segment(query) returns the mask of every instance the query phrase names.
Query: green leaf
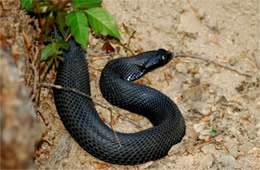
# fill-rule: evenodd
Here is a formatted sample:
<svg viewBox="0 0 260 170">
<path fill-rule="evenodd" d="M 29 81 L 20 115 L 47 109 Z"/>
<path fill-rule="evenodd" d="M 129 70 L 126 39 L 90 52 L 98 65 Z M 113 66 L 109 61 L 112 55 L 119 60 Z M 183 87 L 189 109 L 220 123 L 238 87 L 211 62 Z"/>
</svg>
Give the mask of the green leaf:
<svg viewBox="0 0 260 170">
<path fill-rule="evenodd" d="M 216 132 L 214 131 L 210 131 L 210 136 L 215 137 L 216 136 Z"/>
<path fill-rule="evenodd" d="M 213 137 L 216 136 L 216 126 L 214 126 L 211 128 L 210 135 L 211 136 Z"/>
<path fill-rule="evenodd" d="M 82 12 L 78 11 L 76 12 L 72 12 L 67 16 L 66 21 L 67 26 L 70 26 L 71 28 L 71 32 L 77 42 L 81 44 L 84 47 L 88 46 L 87 45 L 88 38 L 89 34 L 88 29 L 87 19 L 86 15 Z"/>
<path fill-rule="evenodd" d="M 106 35 L 110 35 L 122 40 L 113 16 L 110 15 L 108 11 L 102 8 L 93 8 L 86 10 L 86 12 L 88 15 L 89 22 L 92 28 L 95 32 L 100 33 L 106 36 Z"/>
<path fill-rule="evenodd" d="M 40 1 L 32 0 L 35 2 L 33 3 L 37 3 L 37 7 L 36 8 L 36 4 L 35 4 L 32 6 L 34 7 L 27 11 L 31 12 L 36 13 L 34 14 L 45 13 L 45 14 L 53 10 L 53 6 L 51 1 Z"/>
<path fill-rule="evenodd" d="M 54 59 L 55 63 L 55 67 L 58 68 L 59 64 L 59 60 L 55 57 Z"/>
<path fill-rule="evenodd" d="M 64 11 L 59 11 L 58 13 L 57 11 L 56 19 L 57 25 L 58 23 L 58 28 L 61 33 L 64 39 L 65 35 L 64 33 L 66 32 L 64 30 L 65 26 L 66 12 Z"/>
<path fill-rule="evenodd" d="M 52 10 L 48 15 L 44 17 L 45 22 L 44 26 L 45 24 L 44 29 L 44 34 L 45 40 L 47 36 L 48 38 L 48 35 L 50 32 L 52 28 L 55 24 L 55 18 Z"/>
<path fill-rule="evenodd" d="M 72 0 L 72 3 L 75 8 L 89 8 L 100 7 L 102 3 L 102 0 Z"/>
<path fill-rule="evenodd" d="M 32 8 L 34 4 L 34 0 L 21 0 L 21 5 L 22 9 L 26 9 L 27 11 L 31 9 Z"/>
<path fill-rule="evenodd" d="M 63 62 L 64 62 L 64 58 L 60 56 L 56 56 L 57 58 Z"/>
<path fill-rule="evenodd" d="M 52 66 L 54 58 L 50 58 L 50 60 L 48 62 L 48 68 L 49 70 L 51 66 Z"/>
<path fill-rule="evenodd" d="M 47 47 L 46 45 L 42 51 L 41 56 L 41 61 L 44 61 L 45 60 L 50 56 L 57 53 L 57 50 L 54 44 L 48 44 Z"/>
<path fill-rule="evenodd" d="M 63 40 L 60 40 L 56 43 L 57 47 L 62 48 L 66 50 L 68 50 L 70 48 L 70 44 L 67 42 Z"/>
</svg>

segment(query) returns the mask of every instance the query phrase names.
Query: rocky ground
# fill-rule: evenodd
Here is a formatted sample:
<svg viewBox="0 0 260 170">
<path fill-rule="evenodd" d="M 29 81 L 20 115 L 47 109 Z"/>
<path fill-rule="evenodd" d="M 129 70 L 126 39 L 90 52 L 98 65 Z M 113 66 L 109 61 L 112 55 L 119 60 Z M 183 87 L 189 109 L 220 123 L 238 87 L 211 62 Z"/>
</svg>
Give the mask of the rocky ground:
<svg viewBox="0 0 260 170">
<path fill-rule="evenodd" d="M 229 70 L 200 60 L 185 58 L 176 58 L 166 66 L 148 74 L 138 82 L 158 89 L 175 101 L 183 114 L 187 125 L 187 132 L 182 142 L 174 146 L 166 157 L 159 160 L 136 166 L 121 166 L 105 163 L 94 158 L 82 149 L 69 135 L 65 129 L 56 111 L 51 90 L 47 89 L 42 89 L 39 107 L 36 110 L 43 116 L 38 118 L 46 125 L 42 143 L 36 152 L 35 162 L 39 169 L 51 168 L 82 169 L 260 169 L 260 76 L 260 49 L 259 45 L 260 35 L 259 28 L 260 4 L 258 0 L 241 1 L 235 0 L 200 1 L 156 0 L 128 0 L 104 0 L 103 5 L 116 19 L 125 43 L 129 37 L 122 25 L 127 27 L 130 32 L 136 31 L 136 36 L 131 41 L 129 46 L 135 53 L 154 49 L 163 48 L 174 51 L 177 53 L 197 55 L 220 63 L 229 64 L 238 70 L 245 72 L 253 76 L 248 77 Z M 89 41 L 89 49 L 86 55 L 90 63 L 91 83 L 93 97 L 105 105 L 110 106 L 102 97 L 98 88 L 98 82 L 101 68 L 111 59 L 131 54 L 123 50 L 121 46 L 114 44 L 116 51 L 108 54 L 102 50 L 103 40 L 97 39 L 92 36 Z M 133 132 L 152 127 L 150 123 L 144 118 L 114 107 L 112 124 L 115 130 L 126 132 Z M 104 122 L 110 124 L 111 113 L 106 109 L 96 106 Z M 15 47 L 6 41 L 13 53 L 19 51 L 23 57 L 22 43 L 18 43 Z M 49 82 L 53 82 L 55 75 L 54 71 L 45 78 Z M 13 29 L 17 32 L 16 38 L 24 31 L 22 25 L 17 29 Z M 16 21 L 21 25 L 26 21 Z M 9 42 L 14 41 L 11 36 Z M 25 13 L 19 12 L 25 17 Z"/>
</svg>

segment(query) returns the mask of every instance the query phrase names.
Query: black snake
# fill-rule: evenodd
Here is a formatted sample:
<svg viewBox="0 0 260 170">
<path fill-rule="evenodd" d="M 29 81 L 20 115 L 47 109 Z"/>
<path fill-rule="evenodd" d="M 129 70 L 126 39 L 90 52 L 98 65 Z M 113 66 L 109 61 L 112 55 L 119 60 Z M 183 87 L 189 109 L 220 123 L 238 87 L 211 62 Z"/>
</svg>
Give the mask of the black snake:
<svg viewBox="0 0 260 170">
<path fill-rule="evenodd" d="M 119 139 L 121 145 L 120 146 L 113 131 L 100 118 L 96 110 L 92 100 L 74 92 L 60 89 L 54 89 L 54 98 L 57 110 L 63 123 L 68 131 L 81 147 L 89 153 L 99 159 L 113 164 L 132 165 L 144 163 L 148 161 L 155 160 L 166 156 L 171 147 L 175 144 L 180 142 L 185 134 L 185 123 L 183 117 L 178 108 L 171 99 L 155 89 L 146 86 L 133 83 L 132 81 L 139 78 L 148 72 L 167 63 L 172 58 L 173 54 L 163 49 L 155 51 L 144 52 L 132 57 L 127 57 L 113 60 L 108 63 L 103 70 L 100 80 L 100 88 L 103 95 L 110 103 L 119 107 L 144 116 L 150 120 L 154 127 L 145 130 L 140 132 L 127 134 L 118 132 L 115 133 Z M 69 42 L 71 46 L 70 50 L 63 52 L 64 61 L 59 65 L 55 84 L 60 85 L 64 87 L 73 88 L 91 96 L 88 67 L 84 52 L 80 45 L 75 42 L 72 38 Z"/>
</svg>

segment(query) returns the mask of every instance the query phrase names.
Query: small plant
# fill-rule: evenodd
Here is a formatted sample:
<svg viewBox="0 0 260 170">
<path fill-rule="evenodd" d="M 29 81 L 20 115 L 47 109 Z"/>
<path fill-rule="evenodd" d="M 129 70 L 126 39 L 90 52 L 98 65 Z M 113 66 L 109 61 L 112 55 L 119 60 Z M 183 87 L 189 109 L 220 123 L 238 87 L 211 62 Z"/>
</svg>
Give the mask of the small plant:
<svg viewBox="0 0 260 170">
<path fill-rule="evenodd" d="M 92 29 L 95 33 L 99 33 L 105 36 L 109 35 L 119 40 L 123 39 L 121 37 L 114 19 L 105 8 L 101 8 L 102 0 L 35 0 L 21 0 L 21 7 L 29 12 L 36 14 L 39 18 L 42 31 L 42 40 L 47 43 L 47 44 L 42 51 L 41 56 L 41 61 L 48 61 L 48 69 L 53 65 L 58 68 L 59 62 L 64 60 L 61 56 L 63 49 L 70 49 L 69 45 L 66 41 L 71 34 L 79 44 L 80 44 L 85 48 L 87 47 L 89 35 L 89 29 Z M 48 37 L 48 34 L 54 29 L 55 35 L 54 40 Z M 60 33 L 63 39 L 64 40 L 57 40 L 56 33 L 57 28 Z"/>
<path fill-rule="evenodd" d="M 210 135 L 210 136 L 215 137 L 216 135 L 216 126 L 214 126 L 211 128 Z"/>
</svg>

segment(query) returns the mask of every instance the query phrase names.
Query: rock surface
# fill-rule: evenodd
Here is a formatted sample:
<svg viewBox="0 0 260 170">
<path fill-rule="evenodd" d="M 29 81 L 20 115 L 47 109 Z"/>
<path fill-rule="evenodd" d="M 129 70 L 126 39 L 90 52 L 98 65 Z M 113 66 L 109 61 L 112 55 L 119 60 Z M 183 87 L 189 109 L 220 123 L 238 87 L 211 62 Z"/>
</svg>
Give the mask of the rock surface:
<svg viewBox="0 0 260 170">
<path fill-rule="evenodd" d="M 18 71 L 11 54 L 6 49 L 0 48 L 0 69 L 1 67 L 0 84 L 1 89 L 0 98 L 1 108 L 0 113 L 1 131 L 0 135 L 1 143 L 1 168 L 6 169 L 19 169 L 36 168 L 33 162 L 33 160 L 36 144 L 39 140 L 42 134 L 42 127 L 37 120 L 35 112 L 29 97 L 29 89 L 20 81 Z"/>
</svg>

